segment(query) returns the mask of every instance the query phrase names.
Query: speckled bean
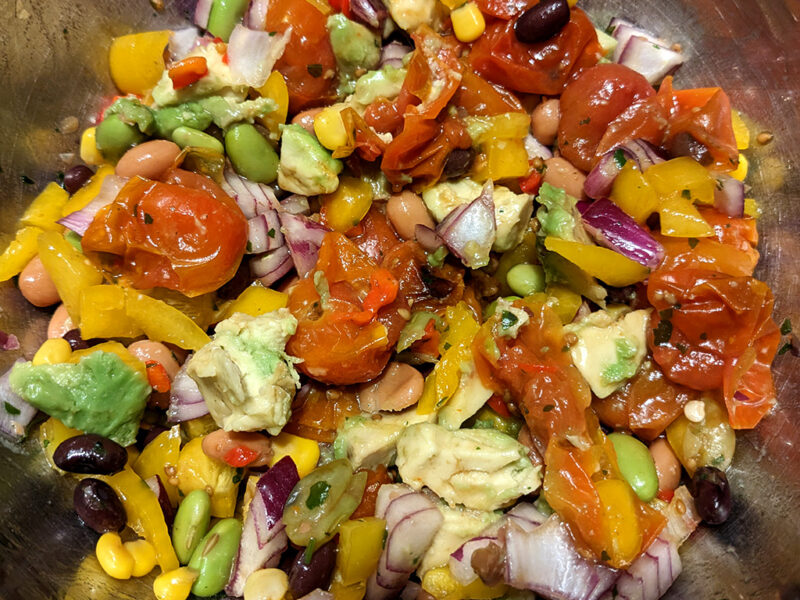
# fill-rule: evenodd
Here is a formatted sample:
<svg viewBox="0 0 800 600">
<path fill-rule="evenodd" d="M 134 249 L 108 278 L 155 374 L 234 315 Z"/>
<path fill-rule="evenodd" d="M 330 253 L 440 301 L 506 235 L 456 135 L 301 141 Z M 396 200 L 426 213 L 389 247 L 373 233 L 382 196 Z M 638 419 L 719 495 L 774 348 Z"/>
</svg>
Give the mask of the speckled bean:
<svg viewBox="0 0 800 600">
<path fill-rule="evenodd" d="M 320 113 L 323 109 L 321 108 L 312 108 L 299 113 L 292 118 L 291 123 L 300 125 L 314 136 L 314 122 L 316 115 Z"/>
<path fill-rule="evenodd" d="M 388 218 L 399 235 L 405 240 L 414 240 L 416 225 L 424 225 L 430 228 L 434 228 L 435 224 L 420 196 L 410 191 L 404 191 L 399 194 L 394 195 L 389 198 L 386 209 Z"/>
<path fill-rule="evenodd" d="M 583 188 L 586 177 L 582 172 L 565 159 L 561 157 L 553 157 L 545 161 L 546 167 L 543 180 L 553 186 L 564 189 L 570 195 L 579 199 L 583 196 Z"/>
<path fill-rule="evenodd" d="M 658 487 L 659 491 L 667 491 L 676 489 L 680 483 L 681 475 L 681 466 L 674 452 L 666 439 L 661 438 L 652 442 L 649 447 L 650 452 L 654 462 L 658 479 Z"/>
<path fill-rule="evenodd" d="M 129 351 L 143 362 L 154 361 L 160 363 L 164 368 L 171 379 L 175 377 L 180 367 L 171 350 L 161 343 L 148 340 L 142 340 L 133 343 L 128 346 Z"/>
<path fill-rule="evenodd" d="M 256 453 L 255 458 L 247 465 L 255 467 L 267 465 L 272 457 L 273 453 L 270 440 L 265 435 L 254 432 L 229 432 L 221 429 L 204 436 L 202 443 L 202 449 L 207 456 L 225 462 L 228 454 L 237 447 L 244 447 Z"/>
<path fill-rule="evenodd" d="M 75 328 L 75 326 L 69 315 L 65 306 L 61 304 L 55 310 L 48 324 L 47 335 L 48 339 L 61 338 L 67 333 Z"/>
<path fill-rule="evenodd" d="M 166 170 L 170 168 L 181 151 L 179 145 L 167 140 L 153 140 L 138 145 L 127 151 L 120 159 L 115 168 L 116 174 L 122 177 L 131 177 L 138 176 L 149 179 L 159 179 Z"/>
<path fill-rule="evenodd" d="M 357 398 L 361 409 L 367 412 L 386 411 L 397 411 L 402 410 L 416 403 L 422 395 L 424 384 L 424 378 L 418 370 L 408 364 L 397 362 L 390 362 L 380 377 L 360 387 L 357 393 Z"/>
<path fill-rule="evenodd" d="M 557 135 L 560 118 L 560 101 L 556 98 L 551 99 L 545 99 L 535 107 L 531 114 L 531 125 L 533 134 L 536 139 L 543 144 L 549 146 L 553 144 Z"/>
<path fill-rule="evenodd" d="M 40 307 L 50 306 L 59 302 L 60 298 L 58 292 L 52 279 L 45 269 L 38 255 L 32 258 L 25 267 L 20 274 L 18 283 L 20 291 L 25 299 L 35 306 Z"/>
</svg>

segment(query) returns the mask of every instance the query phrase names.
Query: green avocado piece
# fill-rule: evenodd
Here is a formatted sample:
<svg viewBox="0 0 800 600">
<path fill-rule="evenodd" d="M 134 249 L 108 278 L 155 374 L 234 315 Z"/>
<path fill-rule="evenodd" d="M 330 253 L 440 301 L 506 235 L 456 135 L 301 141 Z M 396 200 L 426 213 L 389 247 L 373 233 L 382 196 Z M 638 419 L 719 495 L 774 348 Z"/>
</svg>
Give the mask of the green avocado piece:
<svg viewBox="0 0 800 600">
<path fill-rule="evenodd" d="M 201 106 L 200 103 L 192 101 L 184 103 L 176 106 L 172 106 L 159 109 L 154 112 L 154 117 L 156 133 L 159 137 L 166 139 L 171 139 L 174 130 L 180 127 L 187 127 L 201 131 L 206 129 L 212 124 L 212 115 Z"/>
<path fill-rule="evenodd" d="M 307 196 L 331 193 L 337 189 L 339 182 L 338 175 L 343 169 L 342 161 L 333 158 L 329 152 L 319 143 L 315 137 L 297 123 L 280 127 L 282 132 L 280 158 L 278 173 L 278 184 L 283 190 Z"/>
<path fill-rule="evenodd" d="M 12 390 L 33 406 L 62 421 L 65 425 L 86 432 L 105 436 L 124 446 L 135 443 L 140 421 L 151 389 L 145 379 L 114 354 L 101 351 L 96 351 L 84 357 L 77 363 L 47 364 L 34 366 L 31 362 L 19 363 L 13 368 L 9 379 Z"/>
<path fill-rule="evenodd" d="M 355 83 L 355 73 L 357 69 L 371 70 L 377 67 L 380 62 L 381 39 L 364 26 L 347 18 L 340 13 L 329 16 L 326 23 L 332 48 L 336 59 L 340 74 L 340 83 L 339 90 L 342 95 L 353 94 Z"/>
<path fill-rule="evenodd" d="M 114 114 L 118 115 L 121 121 L 129 125 L 133 125 L 137 127 L 141 133 L 152 136 L 155 129 L 153 111 L 135 98 L 125 97 L 117 99 L 112 105 L 108 107 L 104 113 L 104 119 Z"/>
</svg>

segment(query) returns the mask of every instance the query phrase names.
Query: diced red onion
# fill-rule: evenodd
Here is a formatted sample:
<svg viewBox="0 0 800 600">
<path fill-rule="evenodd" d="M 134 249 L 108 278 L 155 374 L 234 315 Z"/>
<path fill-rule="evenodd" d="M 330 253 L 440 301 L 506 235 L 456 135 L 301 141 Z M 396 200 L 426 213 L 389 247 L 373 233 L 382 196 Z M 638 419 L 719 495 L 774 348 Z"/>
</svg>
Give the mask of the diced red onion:
<svg viewBox="0 0 800 600">
<path fill-rule="evenodd" d="M 618 62 L 627 44 L 632 37 L 636 36 L 644 38 L 652 43 L 662 45 L 664 41 L 627 21 L 616 17 L 612 19 L 610 26 L 612 31 L 612 36 L 616 39 L 618 43 L 612 55 L 612 61 Z"/>
<path fill-rule="evenodd" d="M 320 247 L 325 234 L 329 231 L 326 227 L 302 215 L 295 215 L 285 212 L 279 213 L 285 239 L 293 262 L 299 276 L 304 277 L 315 267 L 318 257 Z"/>
<path fill-rule="evenodd" d="M 528 134 L 524 139 L 524 145 L 529 159 L 540 158 L 544 160 L 554 157 L 552 150 L 537 140 L 532 134 Z"/>
<path fill-rule="evenodd" d="M 652 235 L 615 204 L 606 198 L 592 202 L 578 202 L 578 208 L 582 214 L 583 225 L 586 230 L 599 245 L 613 250 L 651 269 L 656 269 L 664 258 L 664 248 Z"/>
<path fill-rule="evenodd" d="M 635 139 L 620 145 L 616 146 L 604 154 L 592 170 L 588 174 L 584 184 L 584 191 L 588 197 L 596 199 L 608 197 L 611 193 L 614 181 L 627 161 L 634 161 L 641 171 L 645 171 L 652 165 L 664 162 L 664 159 L 656 148 L 645 140 Z"/>
<path fill-rule="evenodd" d="M 684 58 L 681 54 L 652 41 L 647 37 L 639 35 L 633 35 L 626 42 L 617 62 L 634 70 L 644 76 L 651 85 L 657 85 L 668 75 L 673 73 L 683 64 Z"/>
<path fill-rule="evenodd" d="M 262 31 L 266 29 L 267 16 L 269 4 L 269 0 L 251 0 L 243 22 L 245 26 L 251 29 Z"/>
<path fill-rule="evenodd" d="M 269 76 L 276 61 L 282 56 L 291 35 L 291 26 L 284 33 L 272 35 L 264 30 L 258 31 L 237 24 L 231 34 L 227 48 L 229 64 L 234 83 L 246 85 L 257 89 L 263 86 Z"/>
<path fill-rule="evenodd" d="M 56 222 L 83 236 L 97 213 L 103 208 L 114 201 L 119 192 L 127 181 L 127 178 L 120 177 L 116 175 L 109 175 L 104 178 L 100 188 L 97 194 L 85 207 L 66 216 Z"/>
<path fill-rule="evenodd" d="M 388 11 L 381 0 L 350 0 L 350 7 L 353 19 L 373 28 L 380 28 L 389 15 Z"/>
<path fill-rule="evenodd" d="M 296 194 L 293 194 L 280 201 L 280 205 L 283 211 L 297 215 L 306 215 L 310 214 L 310 206 L 307 197 Z"/>
<path fill-rule="evenodd" d="M 207 29 L 210 14 L 213 3 L 213 0 L 198 0 L 195 10 L 193 20 L 196 25 L 203 29 Z"/>
<path fill-rule="evenodd" d="M 247 253 L 252 254 L 260 254 L 277 248 L 284 245 L 284 237 L 281 231 L 281 225 L 277 211 L 270 209 L 263 213 L 255 216 L 248 220 L 248 238 Z"/>
<path fill-rule="evenodd" d="M 380 66 L 389 65 L 398 68 L 403 67 L 403 59 L 408 53 L 412 51 L 412 48 L 395 41 L 384 46 L 381 51 Z"/>
<path fill-rule="evenodd" d="M 21 347 L 18 339 L 16 335 L 0 331 L 0 350 L 4 351 L 8 351 L 17 350 Z"/>
<path fill-rule="evenodd" d="M 168 494 L 159 475 L 156 474 L 144 480 L 156 496 L 168 527 L 171 527 L 174 520 L 175 510 L 172 505 Z"/>
<path fill-rule="evenodd" d="M 568 530 L 556 515 L 551 515 L 544 524 L 528 532 L 511 522 L 504 528 L 506 552 L 506 583 L 519 589 L 527 589 L 548 597 L 564 600 L 596 600 L 611 588 L 617 577 L 617 572 L 610 567 L 590 562 L 578 553 Z"/>
<path fill-rule="evenodd" d="M 168 422 L 177 423 L 205 416 L 209 411 L 201 392 L 195 381 L 187 374 L 186 369 L 191 357 L 182 365 L 171 384 L 170 393 L 170 404 L 167 412 Z"/>
<path fill-rule="evenodd" d="M 485 536 L 478 536 L 467 541 L 452 553 L 449 559 L 449 565 L 450 571 L 454 578 L 462 585 L 468 585 L 474 581 L 478 576 L 472 566 L 472 555 L 478 550 L 493 545 L 501 546 L 501 542 L 497 537 Z"/>
<path fill-rule="evenodd" d="M 0 431 L 17 441 L 25 435 L 26 429 L 36 414 L 38 410 L 29 404 L 22 398 L 12 391 L 9 380 L 12 367 L 0 377 L 0 422 Z M 24 362 L 23 358 L 18 360 L 14 364 Z"/>
<path fill-rule="evenodd" d="M 605 598 L 614 598 L 618 600 L 658 600 L 669 588 L 682 571 L 682 566 L 676 545 L 660 537 L 658 537 L 643 554 L 639 556 L 627 570 L 622 572 L 617 580 L 614 593 L 609 593 Z"/>
<path fill-rule="evenodd" d="M 741 217 L 744 213 L 744 208 L 745 192 L 744 183 L 728 175 L 722 174 L 716 177 L 717 183 L 714 196 L 714 205 L 716 209 L 725 214 L 732 217 Z"/>
<path fill-rule="evenodd" d="M 221 186 L 225 192 L 235 200 L 242 211 L 245 217 L 249 219 L 270 209 L 278 209 L 280 205 L 274 191 L 269 186 L 251 181 L 238 175 L 230 166 L 226 166 L 223 175 L 223 181 Z"/>
<path fill-rule="evenodd" d="M 200 36 L 198 30 L 194 27 L 188 27 L 177 30 L 173 30 L 170 34 L 168 45 L 168 49 L 170 57 L 173 61 L 177 61 L 187 56 L 198 44 Z"/>
<path fill-rule="evenodd" d="M 444 241 L 436 231 L 422 224 L 418 224 L 415 228 L 415 237 L 417 241 L 425 250 L 433 252 L 444 245 Z"/>
<path fill-rule="evenodd" d="M 489 179 L 478 197 L 472 201 L 453 210 L 436 226 L 436 231 L 444 241 L 450 251 L 459 258 L 465 266 L 475 269 L 488 265 L 489 259 L 489 254 L 496 237 L 496 226 L 493 197 L 493 185 Z"/>
<path fill-rule="evenodd" d="M 295 267 L 288 247 L 284 245 L 276 249 L 251 259 L 250 264 L 251 273 L 256 278 L 265 286 L 269 286 L 280 279 Z"/>
<path fill-rule="evenodd" d="M 510 510 L 506 515 L 507 520 L 514 523 L 525 531 L 531 531 L 545 522 L 548 517 L 542 513 L 531 503 L 519 503 Z"/>
<path fill-rule="evenodd" d="M 282 517 L 286 502 L 292 490 L 299 480 L 297 469 L 292 459 L 288 456 L 283 458 L 261 476 L 256 485 L 257 490 L 251 502 L 243 524 L 242 535 L 237 556 L 233 566 L 231 579 L 225 589 L 227 594 L 238 597 L 243 596 L 245 583 L 250 574 L 261 568 L 277 566 L 281 555 L 288 547 L 288 539 Z"/>
<path fill-rule="evenodd" d="M 682 485 L 675 490 L 674 495 L 664 512 L 668 522 L 660 535 L 679 547 L 684 543 L 702 520 L 697 512 L 694 500 L 687 487 Z"/>
</svg>

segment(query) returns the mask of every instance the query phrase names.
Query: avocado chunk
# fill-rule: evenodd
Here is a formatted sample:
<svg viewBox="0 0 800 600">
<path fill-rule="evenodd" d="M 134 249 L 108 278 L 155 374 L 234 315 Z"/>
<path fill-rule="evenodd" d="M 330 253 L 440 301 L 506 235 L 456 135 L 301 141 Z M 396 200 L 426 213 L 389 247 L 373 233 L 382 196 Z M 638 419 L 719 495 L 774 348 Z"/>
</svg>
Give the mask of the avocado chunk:
<svg viewBox="0 0 800 600">
<path fill-rule="evenodd" d="M 423 423 L 408 427 L 398 439 L 396 463 L 403 482 L 418 490 L 425 486 L 440 496 L 451 506 L 461 504 L 468 508 L 488 511 L 507 506 L 519 497 L 535 491 L 541 483 L 540 469 L 532 464 L 523 445 L 509 436 L 493 429 L 465 429 L 450 431 L 438 425 Z"/>
<path fill-rule="evenodd" d="M 155 126 L 156 134 L 165 139 L 171 139 L 174 130 L 180 127 L 187 127 L 201 131 L 206 129 L 212 124 L 212 115 L 207 111 L 203 107 L 199 102 L 191 101 L 175 106 L 165 107 L 154 111 Z"/>
<path fill-rule="evenodd" d="M 293 365 L 297 360 L 285 353 L 286 342 L 296 329 L 297 321 L 287 309 L 281 309 L 256 317 L 238 313 L 219 323 L 211 342 L 200 349 L 190 360 L 186 372 L 198 385 L 214 421 L 227 431 L 252 431 L 266 429 L 271 435 L 277 435 L 289 419 L 292 399 L 299 384 L 299 377 Z"/>
<path fill-rule="evenodd" d="M 380 62 L 381 44 L 380 38 L 363 25 L 347 18 L 340 13 L 329 16 L 326 23 L 332 48 L 338 65 L 340 76 L 340 93 L 344 95 L 352 93 L 354 90 L 356 70 L 370 70 L 376 68 Z"/>
<path fill-rule="evenodd" d="M 390 100 L 396 99 L 400 92 L 407 73 L 406 68 L 397 68 L 387 63 L 380 70 L 370 71 L 359 77 L 355 84 L 353 100 L 355 104 L 365 107 L 381 97 Z"/>
<path fill-rule="evenodd" d="M 331 193 L 337 189 L 339 182 L 338 175 L 343 169 L 341 161 L 333 158 L 311 134 L 298 124 L 282 126 L 280 161 L 278 171 L 278 184 L 283 190 L 306 196 Z"/>
<path fill-rule="evenodd" d="M 135 443 L 140 421 L 150 392 L 150 387 L 142 375 L 126 364 L 114 353 L 96 351 L 80 359 L 78 363 L 44 364 L 35 366 L 29 362 L 17 364 L 10 373 L 11 389 L 30 404 L 61 421 L 68 426 L 86 432 L 105 436 L 125 447 Z"/>
</svg>

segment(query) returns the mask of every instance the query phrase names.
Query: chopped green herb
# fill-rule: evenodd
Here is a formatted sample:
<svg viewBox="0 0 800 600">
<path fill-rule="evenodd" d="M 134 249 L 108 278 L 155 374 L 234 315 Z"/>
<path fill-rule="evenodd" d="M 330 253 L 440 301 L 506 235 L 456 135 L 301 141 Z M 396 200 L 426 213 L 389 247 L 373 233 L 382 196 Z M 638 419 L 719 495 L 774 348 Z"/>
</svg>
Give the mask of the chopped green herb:
<svg viewBox="0 0 800 600">
<path fill-rule="evenodd" d="M 784 354 L 791 349 L 791 342 L 786 342 L 778 351 L 777 355 L 782 355 Z"/>
<path fill-rule="evenodd" d="M 583 125 L 588 124 L 591 122 L 591 118 L 590 117 L 586 117 L 586 118 L 579 121 L 579 125 Z"/>
<path fill-rule="evenodd" d="M 246 251 L 247 253 L 251 253 L 253 248 L 252 243 L 249 239 L 246 244 Z"/>
<path fill-rule="evenodd" d="M 792 332 L 792 326 L 791 322 L 789 318 L 786 318 L 782 323 L 780 327 L 780 333 L 783 335 L 787 335 Z"/>
<path fill-rule="evenodd" d="M 322 65 L 317 63 L 307 65 L 307 70 L 310 75 L 315 78 L 318 78 L 322 76 Z"/>
<path fill-rule="evenodd" d="M 688 346 L 682 343 L 676 343 L 676 346 L 682 355 L 686 354 L 688 350 Z"/>
<path fill-rule="evenodd" d="M 548 412 L 552 411 L 555 408 L 553 404 L 548 404 L 543 407 L 543 412 Z"/>
<path fill-rule="evenodd" d="M 618 168 L 622 169 L 625 165 L 627 163 L 627 159 L 623 150 L 622 149 L 618 149 L 614 151 L 613 158 L 615 163 Z"/>
<path fill-rule="evenodd" d="M 427 260 L 428 264 L 432 267 L 441 267 L 448 253 L 448 251 L 445 245 L 439 247 L 436 251 L 427 254 Z"/>
<path fill-rule="evenodd" d="M 691 192 L 689 189 L 683 189 L 681 193 L 681 195 L 684 199 L 691 200 L 692 197 Z"/>
<path fill-rule="evenodd" d="M 329 483 L 325 481 L 319 481 L 312 485 L 306 503 L 308 509 L 312 510 L 322 505 L 327 499 L 331 487 Z"/>
<path fill-rule="evenodd" d="M 445 342 L 443 347 L 445 351 L 450 349 L 452 346 L 449 342 Z"/>
<path fill-rule="evenodd" d="M 63 187 L 64 177 L 65 179 L 65 173 L 62 171 L 58 171 L 56 174 L 56 179 L 57 183 Z"/>
<path fill-rule="evenodd" d="M 659 310 L 659 315 L 662 320 L 669 319 L 673 316 L 673 308 L 667 308 L 669 309 L 664 309 L 660 311 Z"/>
<path fill-rule="evenodd" d="M 501 321 L 500 319 L 502 329 L 508 329 L 514 326 L 518 321 L 518 317 L 509 311 L 503 311 L 501 315 Z"/>
<path fill-rule="evenodd" d="M 275 238 L 276 232 L 274 228 L 272 228 L 267 232 L 268 237 L 273 238 Z"/>
<path fill-rule="evenodd" d="M 667 345 L 671 339 L 673 327 L 671 321 L 662 317 L 662 318 L 657 326 L 654 330 L 653 335 L 654 345 Z"/>
<path fill-rule="evenodd" d="M 12 415 L 18 415 L 20 414 L 20 410 L 18 408 L 6 401 L 4 403 L 4 407 L 7 414 Z"/>
<path fill-rule="evenodd" d="M 49 446 L 50 442 L 50 440 L 46 439 L 45 438 L 42 442 L 42 444 L 43 448 L 47 448 Z"/>
<path fill-rule="evenodd" d="M 144 220 L 145 224 L 149 224 L 148 225 L 153 223 L 153 218 L 150 214 L 146 213 L 144 215 Z"/>
<path fill-rule="evenodd" d="M 316 542 L 315 538 L 311 538 L 308 545 L 305 549 L 303 556 L 303 560 L 304 564 L 308 565 L 310 564 L 315 550 Z"/>
<path fill-rule="evenodd" d="M 242 480 L 243 474 L 243 469 L 241 468 L 237 468 L 234 477 L 232 478 L 232 482 L 234 483 L 238 483 Z"/>
<path fill-rule="evenodd" d="M 699 241 L 697 238 L 690 237 L 687 241 L 691 249 L 693 249 L 698 245 Z"/>
<path fill-rule="evenodd" d="M 601 560 L 605 561 L 609 561 L 610 559 L 610 557 L 608 553 L 604 550 L 601 553 Z"/>
<path fill-rule="evenodd" d="M 701 332 L 699 336 L 700 339 L 703 340 L 707 340 L 708 336 L 706 332 Z"/>
</svg>

